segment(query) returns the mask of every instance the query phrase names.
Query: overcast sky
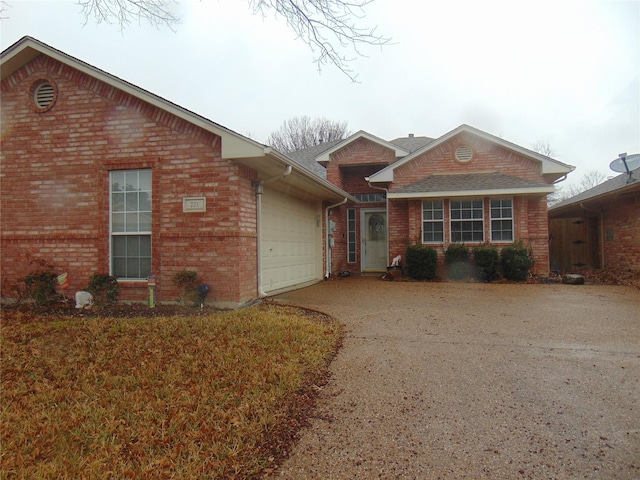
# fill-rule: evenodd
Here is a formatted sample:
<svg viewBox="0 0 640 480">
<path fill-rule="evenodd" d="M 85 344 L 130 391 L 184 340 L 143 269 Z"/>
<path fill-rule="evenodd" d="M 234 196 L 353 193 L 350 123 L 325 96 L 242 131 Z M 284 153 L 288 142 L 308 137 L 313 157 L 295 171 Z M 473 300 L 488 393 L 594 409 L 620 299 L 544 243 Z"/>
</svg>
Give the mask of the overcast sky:
<svg viewBox="0 0 640 480">
<path fill-rule="evenodd" d="M 8 7 L 0 24 L 2 51 L 26 34 L 255 140 L 262 142 L 288 118 L 303 115 L 347 122 L 351 132 L 363 130 L 387 140 L 411 134 L 438 137 L 464 123 L 528 148 L 539 141 L 549 144 L 557 160 L 576 166 L 567 184 L 579 183 L 585 173 L 596 170 L 607 176 L 616 175 L 608 166 L 621 152 L 640 153 L 640 1 L 494 0 L 377 0 L 366 8 L 366 17 L 360 21 L 362 26 L 377 27 L 378 33 L 392 38 L 392 46 L 365 48 L 350 66 L 359 77 L 356 84 L 330 64 L 319 72 L 309 48 L 295 37 L 284 21 L 252 15 L 246 0 L 179 0 L 176 10 L 182 21 L 172 30 L 134 24 L 121 31 L 119 26 L 86 22 L 74 0 L 6 0 Z"/>
</svg>

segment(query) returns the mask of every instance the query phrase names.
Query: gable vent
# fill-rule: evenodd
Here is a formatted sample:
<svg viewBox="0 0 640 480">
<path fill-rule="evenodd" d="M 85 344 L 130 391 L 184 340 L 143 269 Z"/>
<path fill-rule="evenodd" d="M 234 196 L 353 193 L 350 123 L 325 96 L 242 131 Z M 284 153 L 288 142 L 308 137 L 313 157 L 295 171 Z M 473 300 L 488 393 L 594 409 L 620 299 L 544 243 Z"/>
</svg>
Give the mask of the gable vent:
<svg viewBox="0 0 640 480">
<path fill-rule="evenodd" d="M 464 145 L 462 145 L 457 148 L 455 152 L 455 159 L 461 162 L 467 162 L 471 160 L 473 153 L 472 149 L 468 146 Z"/>
<path fill-rule="evenodd" d="M 35 103 L 38 108 L 46 108 L 51 106 L 54 100 L 55 96 L 55 92 L 54 88 L 52 84 L 48 82 L 41 82 L 36 88 L 34 94 L 34 99 Z"/>
</svg>

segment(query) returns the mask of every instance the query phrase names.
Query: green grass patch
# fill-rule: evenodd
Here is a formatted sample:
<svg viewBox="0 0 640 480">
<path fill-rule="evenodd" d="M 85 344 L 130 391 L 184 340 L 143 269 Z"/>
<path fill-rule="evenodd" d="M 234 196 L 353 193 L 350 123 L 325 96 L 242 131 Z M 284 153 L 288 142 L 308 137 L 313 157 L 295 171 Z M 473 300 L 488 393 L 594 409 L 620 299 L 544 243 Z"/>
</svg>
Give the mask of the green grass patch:
<svg viewBox="0 0 640 480">
<path fill-rule="evenodd" d="M 253 478 L 271 467 L 286 442 L 286 432 L 309 402 L 305 395 L 316 382 L 320 382 L 342 339 L 342 328 L 338 323 L 289 307 L 265 305 L 238 311 L 198 317 L 129 318 L 46 318 L 18 312 L 3 316 L 2 329 L 1 468 L 3 478 Z"/>
</svg>

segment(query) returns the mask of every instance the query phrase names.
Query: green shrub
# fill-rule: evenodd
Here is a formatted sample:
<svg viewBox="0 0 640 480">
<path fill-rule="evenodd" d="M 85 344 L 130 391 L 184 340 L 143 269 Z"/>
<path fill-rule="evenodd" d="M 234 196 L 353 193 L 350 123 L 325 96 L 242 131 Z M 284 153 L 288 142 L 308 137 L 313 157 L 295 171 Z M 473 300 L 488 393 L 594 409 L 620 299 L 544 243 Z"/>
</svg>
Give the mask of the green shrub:
<svg viewBox="0 0 640 480">
<path fill-rule="evenodd" d="M 407 272 L 410 277 L 417 280 L 429 280 L 434 279 L 437 267 L 437 251 L 431 247 L 420 245 L 409 245 L 406 252 Z"/>
<path fill-rule="evenodd" d="M 200 279 L 195 271 L 184 270 L 173 275 L 173 282 L 181 289 L 181 293 L 177 301 L 180 303 L 185 305 L 190 304 L 196 305 L 199 301 L 199 296 L 198 287 L 201 282 Z"/>
<path fill-rule="evenodd" d="M 474 247 L 473 254 L 474 262 L 478 269 L 479 279 L 484 282 L 490 282 L 499 278 L 499 272 L 500 260 L 499 253 L 496 247 L 487 244 Z"/>
<path fill-rule="evenodd" d="M 445 264 L 447 267 L 447 274 L 450 279 L 459 279 L 468 278 L 470 275 L 471 266 L 469 256 L 469 248 L 465 245 L 461 243 L 455 243 L 450 245 L 449 245 L 445 251 Z"/>
<path fill-rule="evenodd" d="M 55 303 L 61 299 L 56 292 L 57 274 L 53 271 L 51 266 L 47 266 L 45 269 L 36 271 L 28 274 L 23 279 L 25 286 L 25 293 L 26 297 L 34 302 L 38 306 L 43 306 Z"/>
<path fill-rule="evenodd" d="M 24 299 L 32 301 L 37 306 L 46 306 L 61 301 L 63 297 L 56 293 L 57 275 L 54 271 L 54 266 L 50 264 L 45 260 L 36 258 L 29 254 L 26 255 L 30 266 L 31 272 L 24 277 L 20 278 L 20 282 L 24 284 L 24 289 L 16 286 L 15 290 L 19 295 L 20 302 Z"/>
<path fill-rule="evenodd" d="M 500 260 L 503 276 L 510 280 L 522 281 L 527 279 L 530 270 L 533 266 L 535 262 L 531 256 L 528 249 L 521 240 L 512 245 L 503 248 L 500 255 Z"/>
<path fill-rule="evenodd" d="M 116 278 L 107 274 L 94 273 L 90 278 L 87 287 L 84 289 L 93 296 L 94 305 L 102 306 L 116 302 L 120 293 L 120 288 Z"/>
</svg>

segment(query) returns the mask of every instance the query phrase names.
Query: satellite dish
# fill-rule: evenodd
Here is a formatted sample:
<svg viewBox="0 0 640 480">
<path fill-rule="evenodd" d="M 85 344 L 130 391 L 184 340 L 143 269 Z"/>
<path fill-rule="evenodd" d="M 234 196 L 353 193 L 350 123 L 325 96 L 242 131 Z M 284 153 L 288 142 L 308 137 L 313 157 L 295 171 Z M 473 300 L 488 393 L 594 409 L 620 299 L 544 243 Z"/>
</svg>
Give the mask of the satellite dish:
<svg viewBox="0 0 640 480">
<path fill-rule="evenodd" d="M 633 170 L 640 168 L 640 154 L 627 155 L 626 153 L 624 154 L 620 154 L 618 159 L 613 160 L 610 164 L 610 169 L 616 172 L 621 173 L 629 173 Z"/>
</svg>

